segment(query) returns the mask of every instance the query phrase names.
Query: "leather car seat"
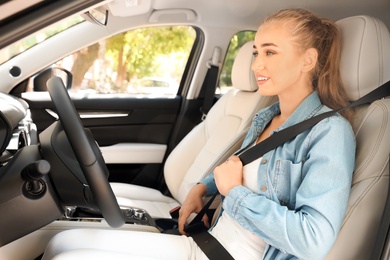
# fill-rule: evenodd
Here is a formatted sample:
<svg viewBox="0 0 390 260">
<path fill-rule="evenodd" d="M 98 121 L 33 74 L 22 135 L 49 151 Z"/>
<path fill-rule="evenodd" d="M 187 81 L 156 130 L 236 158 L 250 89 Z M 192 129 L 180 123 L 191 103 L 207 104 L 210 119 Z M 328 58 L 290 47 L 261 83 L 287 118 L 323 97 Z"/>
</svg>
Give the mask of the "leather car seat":
<svg viewBox="0 0 390 260">
<path fill-rule="evenodd" d="M 153 218 L 171 218 L 169 211 L 182 203 L 191 187 L 207 174 L 217 165 L 239 148 L 254 116 L 258 110 L 271 104 L 275 101 L 276 97 L 263 97 L 257 91 L 258 87 L 253 73 L 251 69 L 253 45 L 253 41 L 249 41 L 241 47 L 235 59 L 232 70 L 232 79 L 233 89 L 222 96 L 210 110 L 205 120 L 195 127 L 174 149 L 167 158 L 164 167 L 164 178 L 172 197 L 164 195 L 158 190 L 135 185 L 120 183 L 111 183 L 111 186 L 120 206 L 127 206 L 140 208 L 146 210 Z"/>
<path fill-rule="evenodd" d="M 390 98 L 388 97 L 357 109 L 353 124 L 357 143 L 356 164 L 348 208 L 341 231 L 331 251 L 326 259 L 355 259 L 370 259 L 378 231 L 383 212 L 389 186 L 390 121 Z M 341 70 L 343 80 L 350 99 L 355 100 L 384 83 L 390 79 L 390 35 L 385 25 L 377 19 L 369 16 L 356 16 L 337 21 L 342 33 L 343 43 Z M 102 252 L 112 256 L 131 257 L 132 251 L 121 244 L 105 245 L 103 240 L 112 238 L 119 243 L 127 243 L 132 239 L 141 238 L 144 242 L 146 237 L 153 234 L 145 232 L 132 232 L 109 230 L 70 230 L 58 234 L 49 244 L 43 259 L 57 255 L 64 256 L 60 259 L 71 259 L 89 256 L 95 256 Z M 97 245 L 87 239 L 92 237 L 101 244 Z"/>
<path fill-rule="evenodd" d="M 357 145 L 355 169 L 348 208 L 339 236 L 327 259 L 355 259 L 370 259 L 374 246 L 383 212 L 389 185 L 390 122 L 390 98 L 376 101 L 369 105 L 357 108 L 353 124 Z M 375 18 L 367 16 L 355 16 L 338 21 L 337 23 L 341 30 L 343 42 L 341 64 L 341 73 L 349 98 L 354 101 L 382 84 L 390 80 L 390 34 L 384 23 Z"/>
</svg>

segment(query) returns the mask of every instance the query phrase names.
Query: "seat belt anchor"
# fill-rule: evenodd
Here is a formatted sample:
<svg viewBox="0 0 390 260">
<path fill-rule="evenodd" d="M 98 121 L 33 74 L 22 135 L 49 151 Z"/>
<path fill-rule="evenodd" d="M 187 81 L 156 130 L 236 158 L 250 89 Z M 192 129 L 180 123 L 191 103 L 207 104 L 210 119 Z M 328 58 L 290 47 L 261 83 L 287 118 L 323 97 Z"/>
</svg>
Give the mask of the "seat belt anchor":
<svg viewBox="0 0 390 260">
<path fill-rule="evenodd" d="M 207 115 L 208 114 L 202 113 L 201 120 L 204 121 L 206 119 Z"/>
</svg>

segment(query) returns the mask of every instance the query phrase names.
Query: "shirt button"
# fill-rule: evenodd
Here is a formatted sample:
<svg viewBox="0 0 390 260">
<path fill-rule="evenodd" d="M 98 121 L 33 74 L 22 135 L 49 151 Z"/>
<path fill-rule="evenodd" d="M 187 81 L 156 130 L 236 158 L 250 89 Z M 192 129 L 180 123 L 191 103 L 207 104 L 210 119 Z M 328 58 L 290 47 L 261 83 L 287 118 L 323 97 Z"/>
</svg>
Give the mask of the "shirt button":
<svg viewBox="0 0 390 260">
<path fill-rule="evenodd" d="M 267 187 L 264 185 L 263 184 L 260 188 L 261 191 L 263 192 L 267 191 Z"/>
<path fill-rule="evenodd" d="M 267 162 L 267 159 L 262 159 L 261 163 L 264 164 L 268 163 Z"/>
</svg>

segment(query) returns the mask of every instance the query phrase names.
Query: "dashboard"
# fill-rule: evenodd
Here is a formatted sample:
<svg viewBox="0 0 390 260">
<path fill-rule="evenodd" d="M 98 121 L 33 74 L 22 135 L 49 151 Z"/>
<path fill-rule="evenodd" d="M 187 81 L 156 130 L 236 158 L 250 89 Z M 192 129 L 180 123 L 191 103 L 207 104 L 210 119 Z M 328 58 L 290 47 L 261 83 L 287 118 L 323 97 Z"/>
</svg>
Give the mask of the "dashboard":
<svg viewBox="0 0 390 260">
<path fill-rule="evenodd" d="M 105 165 L 101 152 L 89 130 L 84 128 L 81 121 L 76 129 L 77 115 L 66 89 L 62 86 L 56 85 L 63 80 L 57 77 L 49 82 L 51 87 L 49 92 L 60 118 L 38 134 L 37 129 L 31 118 L 28 103 L 21 99 L 4 93 L 0 93 L 0 211 L 3 215 L 0 219 L 0 247 L 43 227 L 63 217 L 66 210 L 69 206 L 83 209 L 83 217 L 91 215 L 105 218 L 108 224 L 117 226 L 125 224 L 124 213 L 130 214 L 130 221 L 142 222 L 144 218 L 137 217 L 139 212 L 122 212 L 117 203 L 108 182 L 108 171 Z M 77 146 L 84 141 L 82 147 Z M 84 158 L 89 158 L 86 163 Z M 74 111 L 74 115 L 68 111 Z"/>
<path fill-rule="evenodd" d="M 49 162 L 42 159 L 36 129 L 30 117 L 27 103 L 21 99 L 6 94 L 0 93 L 0 211 L 2 215 L 0 222 L 0 247 L 49 223 L 58 218 L 64 213 L 58 196 L 48 176 L 51 166 Z"/>
</svg>

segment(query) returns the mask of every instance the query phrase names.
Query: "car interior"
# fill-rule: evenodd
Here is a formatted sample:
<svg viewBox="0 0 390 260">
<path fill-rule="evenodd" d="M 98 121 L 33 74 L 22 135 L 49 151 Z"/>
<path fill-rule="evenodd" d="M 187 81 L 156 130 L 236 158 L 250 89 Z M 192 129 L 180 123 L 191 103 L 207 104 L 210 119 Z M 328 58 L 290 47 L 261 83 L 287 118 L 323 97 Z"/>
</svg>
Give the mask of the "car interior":
<svg viewBox="0 0 390 260">
<path fill-rule="evenodd" d="M 28 6 L 21 5 L 19 14 L 12 0 L 0 5 L 1 9 L 10 12 L 9 17 L 0 17 L 0 29 L 5 33 L 0 39 L 0 145 L 2 154 L 0 158 L 0 259 L 50 259 L 61 253 L 68 253 L 72 259 L 99 255 L 104 246 L 104 241 L 85 251 L 80 250 L 81 240 L 99 235 L 107 240 L 121 232 L 124 241 L 133 239 L 125 235 L 137 230 L 140 237 L 152 232 L 159 233 L 178 226 L 169 211 L 181 205 L 191 187 L 239 148 L 255 114 L 261 109 L 275 102 L 278 98 L 261 96 L 252 70 L 253 35 L 241 41 L 240 32 L 255 32 L 259 24 L 269 13 L 284 8 L 306 8 L 336 21 L 342 36 L 341 76 L 349 99 L 355 101 L 390 80 L 390 3 L 384 0 L 336 1 L 283 1 L 272 3 L 254 0 L 226 0 L 193 2 L 184 0 L 104 1 L 77 1 L 71 3 L 39 1 Z M 336 242 L 326 259 L 390 259 L 389 195 L 390 115 L 390 99 L 387 97 L 356 108 L 352 124 L 357 145 L 355 168 L 347 212 Z M 66 68 L 69 57 L 87 59 L 83 52 L 92 55 L 93 45 L 100 44 L 96 57 L 113 51 L 109 41 L 102 43 L 104 39 L 135 31 L 129 42 L 136 42 L 135 37 L 141 37 L 142 30 L 163 26 L 172 34 L 176 30 L 190 30 L 193 36 L 184 65 L 181 65 L 177 94 L 154 97 L 142 94 L 113 92 L 97 93 L 86 87 L 102 80 L 90 76 L 81 80 L 74 71 Z M 14 42 L 49 25 L 76 15 L 82 16 L 82 21 L 13 56 L 6 56 L 1 50 L 11 50 Z M 228 73 L 224 69 L 229 62 L 229 52 L 234 44 L 236 52 L 231 62 L 229 87 L 224 90 L 222 77 Z M 147 37 L 136 43 L 138 59 L 145 59 Z M 116 252 L 107 252 L 106 258 L 116 258 L 119 254 L 132 255 L 125 246 L 119 245 Z M 207 90 L 212 68 L 218 68 L 218 79 L 211 92 Z M 60 243 L 48 243 L 58 233 L 63 234 Z M 211 97 L 212 106 L 206 115 L 202 109 Z M 75 82 L 79 82 L 83 91 L 73 92 Z M 129 80 L 123 89 L 135 89 Z M 221 203 L 218 199 L 212 207 L 215 211 Z M 148 67 L 138 61 L 132 63 Z M 170 42 L 159 39 L 166 45 Z"/>
<path fill-rule="evenodd" d="M 242 46 L 236 57 L 232 70 L 232 77 L 233 89 L 222 96 L 209 112 L 204 120 L 193 129 L 186 136 L 174 149 L 169 155 L 164 164 L 164 178 L 170 192 L 171 196 L 165 196 L 159 191 L 137 185 L 122 183 L 110 183 L 120 205 L 145 209 L 153 218 L 170 218 L 169 211 L 178 206 L 183 202 L 190 188 L 202 178 L 212 171 L 215 166 L 227 159 L 228 156 L 238 150 L 249 127 L 252 119 L 257 111 L 273 103 L 277 99 L 273 97 L 262 97 L 256 92 L 257 85 L 253 74 L 246 73 L 250 68 L 252 59 L 251 54 L 253 42 L 251 41 Z"/>
</svg>

